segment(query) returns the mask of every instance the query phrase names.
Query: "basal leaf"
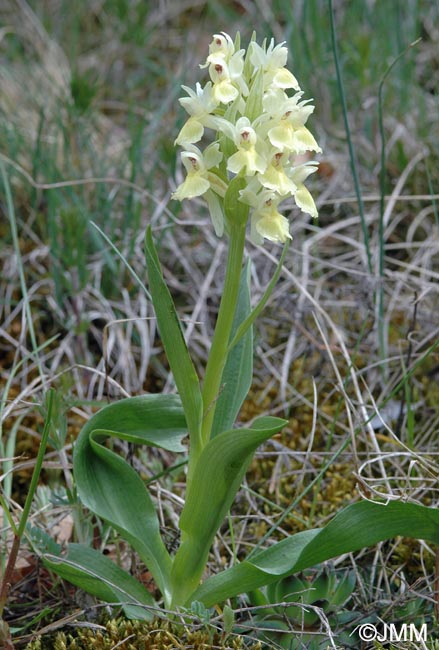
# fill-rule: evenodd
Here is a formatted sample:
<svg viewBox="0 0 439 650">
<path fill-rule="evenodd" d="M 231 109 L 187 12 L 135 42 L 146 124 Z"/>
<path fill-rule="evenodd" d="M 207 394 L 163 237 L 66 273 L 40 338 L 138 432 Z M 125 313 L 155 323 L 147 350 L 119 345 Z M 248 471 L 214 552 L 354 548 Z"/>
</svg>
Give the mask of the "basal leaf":
<svg viewBox="0 0 439 650">
<path fill-rule="evenodd" d="M 105 602 L 122 604 L 126 615 L 132 618 L 151 620 L 154 616 L 148 608 L 154 607 L 155 602 L 151 594 L 134 578 L 97 550 L 78 544 L 70 544 L 66 555 L 43 554 L 42 558 L 43 564 L 54 571 L 61 577 Z"/>
<path fill-rule="evenodd" d="M 245 473 L 257 447 L 285 425 L 287 421 L 272 417 L 264 417 L 255 421 L 251 428 L 236 429 L 219 434 L 206 445 L 199 458 L 187 494 L 179 525 L 182 532 L 182 539 L 180 547 L 174 559 L 172 574 L 173 604 L 185 604 L 198 584 L 205 565 L 212 542 L 240 486 Z"/>
<path fill-rule="evenodd" d="M 124 459 L 103 444 L 108 437 L 117 437 L 132 442 L 159 446 L 172 451 L 182 451 L 181 439 L 187 432 L 185 419 L 178 396 L 173 395 L 145 395 L 138 397 L 125 399 L 105 407 L 91 418 L 82 430 L 75 445 L 73 460 L 78 493 L 83 503 L 93 512 L 111 524 L 138 552 L 148 567 L 165 598 L 169 597 L 169 582 L 171 559 L 160 536 L 159 523 L 154 505 L 140 476 Z"/>
<path fill-rule="evenodd" d="M 230 597 L 253 590 L 342 554 L 356 551 L 399 535 L 439 543 L 439 510 L 416 504 L 391 501 L 387 505 L 363 501 L 348 506 L 335 516 L 331 522 L 323 528 L 300 532 L 256 554 L 251 558 L 217 575 L 207 579 L 192 595 L 192 599 L 203 602 L 208 608 Z"/>
<path fill-rule="evenodd" d="M 92 435 L 94 442 L 102 442 L 105 438 L 114 437 L 133 443 L 159 447 L 169 451 L 181 453 L 187 451 L 181 441 L 187 434 L 187 426 L 180 399 L 177 395 L 147 394 L 123 399 L 105 406 L 89 420 L 82 430 L 88 433 L 81 433 L 81 435 Z"/>
</svg>

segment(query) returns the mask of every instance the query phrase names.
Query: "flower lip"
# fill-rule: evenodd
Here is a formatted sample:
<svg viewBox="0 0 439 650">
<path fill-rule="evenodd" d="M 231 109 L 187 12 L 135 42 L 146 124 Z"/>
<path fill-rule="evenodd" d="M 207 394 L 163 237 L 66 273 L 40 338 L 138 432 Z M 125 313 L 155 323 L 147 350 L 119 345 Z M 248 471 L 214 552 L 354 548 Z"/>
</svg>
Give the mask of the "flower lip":
<svg viewBox="0 0 439 650">
<path fill-rule="evenodd" d="M 255 144 L 257 140 L 257 136 L 253 128 L 245 128 L 239 131 L 239 146 L 244 146 L 244 147 L 256 145 Z"/>
</svg>

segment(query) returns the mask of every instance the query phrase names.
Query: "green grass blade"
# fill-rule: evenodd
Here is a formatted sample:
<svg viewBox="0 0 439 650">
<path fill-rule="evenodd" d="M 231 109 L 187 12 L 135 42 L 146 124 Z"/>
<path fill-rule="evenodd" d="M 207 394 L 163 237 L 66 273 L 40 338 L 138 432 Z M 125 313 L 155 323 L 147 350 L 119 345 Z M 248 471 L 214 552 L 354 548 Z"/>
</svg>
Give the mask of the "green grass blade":
<svg viewBox="0 0 439 650">
<path fill-rule="evenodd" d="M 185 419 L 178 397 L 174 395 L 146 395 L 118 401 L 106 407 L 92 417 L 82 430 L 75 445 L 73 463 L 78 492 L 82 501 L 89 509 L 112 525 L 137 551 L 153 575 L 157 585 L 167 600 L 169 593 L 169 583 L 171 559 L 160 536 L 159 523 L 154 505 L 141 478 L 124 459 L 102 444 L 109 437 L 118 437 L 131 442 L 158 446 L 173 451 L 182 451 L 181 439 L 187 432 Z"/>
<path fill-rule="evenodd" d="M 332 48 L 336 70 L 337 82 L 339 93 L 349 153 L 351 169 L 359 210 L 363 235 L 367 258 L 368 269 L 370 274 L 373 275 L 373 269 L 368 230 L 366 221 L 363 201 L 362 197 L 359 177 L 349 123 L 348 116 L 348 112 L 338 52 L 333 5 L 332 0 L 328 0 L 329 13 L 330 17 L 330 28 Z"/>
<path fill-rule="evenodd" d="M 146 234 L 145 247 L 150 289 L 157 318 L 160 333 L 167 356 L 181 400 L 186 417 L 188 429 L 191 437 L 191 449 L 199 450 L 200 444 L 200 431 L 203 409 L 201 392 L 198 378 L 187 348 L 178 316 L 170 293 L 163 279 L 156 250 L 153 242 L 151 228 L 149 227 Z"/>
<path fill-rule="evenodd" d="M 90 225 L 95 228 L 102 237 L 116 254 L 125 266 L 139 286 L 140 286 L 149 300 L 152 300 L 152 298 L 144 283 L 129 263 L 123 254 L 99 226 L 95 222 L 91 221 Z"/>
<path fill-rule="evenodd" d="M 40 375 L 42 385 L 45 386 L 47 382 L 43 369 L 41 361 L 37 353 L 38 344 L 34 327 L 33 320 L 27 288 L 21 252 L 14 207 L 11 190 L 3 161 L 0 158 L 0 168 L 5 192 L 7 209 L 9 220 L 13 244 L 20 281 L 20 286 L 23 297 L 26 317 L 26 321 L 32 346 L 33 356 Z"/>
<path fill-rule="evenodd" d="M 46 410 L 44 426 L 37 456 L 25 502 L 18 526 L 12 525 L 14 536 L 6 567 L 2 573 L 0 584 L 0 620 L 2 619 L 3 613 L 6 603 L 10 587 L 10 583 L 17 558 L 21 541 L 26 527 L 35 493 L 40 476 L 52 422 L 52 413 L 55 390 L 50 388 L 46 396 Z M 1 506 L 5 507 L 6 504 L 2 498 Z M 7 509 L 7 518 L 12 522 Z"/>
<path fill-rule="evenodd" d="M 431 175 L 428 163 L 426 163 L 426 173 L 428 185 L 429 192 L 432 197 L 432 205 L 435 222 L 437 231 L 439 232 L 439 212 L 438 208 L 437 201 L 434 197 L 435 192 L 435 188 L 433 186 Z"/>
<path fill-rule="evenodd" d="M 46 395 L 45 412 L 45 421 L 37 456 L 26 498 L 24 506 L 22 511 L 18 528 L 18 536 L 21 538 L 26 527 L 31 507 L 40 478 L 44 457 L 50 434 L 50 429 L 52 425 L 52 418 L 53 406 L 55 395 L 55 389 L 51 388 Z"/>
<path fill-rule="evenodd" d="M 254 422 L 252 428 L 231 430 L 220 434 L 210 440 L 202 452 L 195 467 L 192 481 L 189 486 L 179 525 L 182 532 L 182 542 L 174 560 L 172 576 L 173 605 L 185 605 L 198 584 L 204 569 L 213 539 L 225 517 L 241 484 L 244 475 L 257 447 L 285 425 L 286 421 L 279 418 L 263 417 Z"/>
<path fill-rule="evenodd" d="M 378 91 L 378 124 L 381 144 L 380 157 L 380 171 L 379 175 L 380 195 L 380 210 L 378 230 L 378 244 L 379 248 L 378 263 L 378 273 L 380 280 L 378 292 L 378 339 L 380 355 L 384 371 L 384 363 L 387 357 L 387 339 L 385 327 L 384 312 L 384 276 L 385 242 L 384 233 L 385 227 L 384 220 L 386 185 L 386 143 L 384 126 L 383 105 L 383 96 L 384 84 L 394 67 L 410 49 L 416 45 L 421 39 L 419 38 L 415 42 L 410 44 L 395 58 L 387 69 L 379 84 Z"/>
<path fill-rule="evenodd" d="M 219 574 L 206 580 L 192 595 L 192 599 L 202 602 L 206 607 L 212 606 L 230 597 L 250 591 L 343 554 L 357 551 L 400 535 L 411 538 L 427 540 L 434 543 L 439 543 L 439 510 L 416 504 L 397 501 L 390 502 L 386 505 L 365 501 L 346 506 L 325 528 L 308 530 L 296 534 L 255 555 L 251 561 L 246 560 Z"/>
</svg>

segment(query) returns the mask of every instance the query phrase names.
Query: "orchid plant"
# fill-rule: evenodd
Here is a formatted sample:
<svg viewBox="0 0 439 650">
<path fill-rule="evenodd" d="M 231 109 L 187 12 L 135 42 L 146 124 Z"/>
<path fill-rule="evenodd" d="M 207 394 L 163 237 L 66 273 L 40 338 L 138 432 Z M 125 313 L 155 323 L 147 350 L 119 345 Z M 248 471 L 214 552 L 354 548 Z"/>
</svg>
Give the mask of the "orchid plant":
<svg viewBox="0 0 439 650">
<path fill-rule="evenodd" d="M 196 600 L 207 608 L 244 592 L 252 591 L 335 556 L 401 534 L 439 542 L 439 512 L 416 504 L 391 501 L 387 505 L 365 501 L 353 504 L 338 514 L 327 526 L 298 533 L 255 553 L 216 575 L 206 577 L 205 572 L 211 545 L 232 503 L 257 447 L 288 424 L 286 420 L 268 416 L 257 417 L 248 428 L 234 424 L 252 381 L 252 327 L 278 279 L 290 237 L 288 220 L 280 211 L 282 202 L 293 199 L 298 208 L 312 217 L 318 216 L 315 203 L 304 182 L 317 168 L 317 163 L 306 159 L 321 150 L 305 123 L 314 109 L 286 65 L 288 52 L 284 44 L 251 41 L 246 51 L 240 47 L 240 38 L 223 33 L 214 35 L 206 61 L 200 67 L 210 75 L 204 86 L 182 87 L 187 95 L 179 100 L 189 116 L 175 142 L 182 147 L 181 160 L 187 176 L 172 194 L 179 201 L 198 197 L 205 201 L 217 236 L 227 238 L 228 250 L 224 287 L 203 381 L 199 379 L 185 341 L 184 333 L 170 293 L 164 280 L 150 227 L 147 231 L 145 246 L 149 286 L 163 344 L 175 382 L 177 394 L 150 394 L 124 399 L 103 407 L 83 428 L 74 447 L 74 476 L 81 503 L 114 528 L 136 551 L 149 569 L 166 608 L 187 608 Z M 129 617 L 148 618 L 155 602 L 148 589 L 98 551 L 79 544 L 69 544 L 66 554 L 54 545 L 42 550 L 43 561 L 60 575 L 106 602 L 121 603 Z M 177 551 L 170 554 L 161 536 L 159 518 L 149 491 L 139 474 L 107 443 L 115 438 L 187 455 L 185 503 L 179 519 L 181 538 Z M 243 263 L 247 223 L 252 243 L 260 245 L 266 240 L 285 244 L 276 272 L 258 305 L 251 307 L 249 262 Z"/>
</svg>

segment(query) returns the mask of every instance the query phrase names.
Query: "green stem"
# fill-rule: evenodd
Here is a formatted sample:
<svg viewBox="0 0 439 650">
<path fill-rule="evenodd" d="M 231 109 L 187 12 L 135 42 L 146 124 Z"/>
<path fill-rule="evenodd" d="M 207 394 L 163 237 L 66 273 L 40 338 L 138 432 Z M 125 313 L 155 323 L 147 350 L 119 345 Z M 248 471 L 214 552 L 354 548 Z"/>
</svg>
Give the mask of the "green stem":
<svg viewBox="0 0 439 650">
<path fill-rule="evenodd" d="M 225 278 L 220 305 L 206 368 L 202 393 L 203 407 L 203 419 L 201 431 L 201 445 L 195 449 L 191 446 L 189 454 L 186 495 L 190 492 L 192 479 L 200 453 L 209 442 L 215 413 L 216 402 L 221 389 L 221 382 L 227 355 L 238 297 L 244 251 L 245 235 L 245 224 L 236 219 L 235 221 L 230 220 L 230 237 Z M 181 543 L 174 560 L 171 578 L 172 584 L 172 594 L 171 609 L 186 603 L 201 575 L 202 567 L 199 575 L 194 577 L 193 573 L 198 574 L 200 564 L 191 572 L 188 568 L 188 562 L 194 563 L 194 556 L 192 546 L 189 542 L 187 534 L 183 530 Z"/>
<path fill-rule="evenodd" d="M 202 393 L 204 416 L 201 437 L 203 447 L 209 440 L 215 412 L 216 401 L 220 392 L 222 376 L 227 357 L 227 352 L 237 301 L 243 259 L 245 238 L 245 224 L 233 223 L 230 228 L 230 239 L 224 287 L 206 369 Z"/>
</svg>

